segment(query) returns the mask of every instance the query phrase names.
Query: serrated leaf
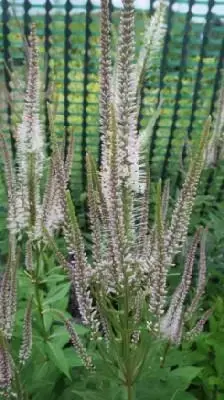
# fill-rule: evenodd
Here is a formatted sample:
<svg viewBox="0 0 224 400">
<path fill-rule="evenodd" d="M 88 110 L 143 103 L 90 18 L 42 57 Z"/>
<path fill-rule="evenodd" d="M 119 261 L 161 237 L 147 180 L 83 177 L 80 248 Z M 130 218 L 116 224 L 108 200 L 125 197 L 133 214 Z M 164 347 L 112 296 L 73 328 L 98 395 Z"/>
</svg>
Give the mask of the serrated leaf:
<svg viewBox="0 0 224 400">
<path fill-rule="evenodd" d="M 181 379 L 186 385 L 186 389 L 188 386 L 195 377 L 198 376 L 202 369 L 202 368 L 191 366 L 187 366 L 185 367 L 178 368 L 170 372 L 171 377 L 177 377 Z"/>
<path fill-rule="evenodd" d="M 69 365 L 65 357 L 63 350 L 55 343 L 48 341 L 47 343 L 49 351 L 48 350 L 48 354 L 50 358 L 54 363 L 57 368 L 62 372 L 71 380 L 71 377 L 69 369 Z"/>
<path fill-rule="evenodd" d="M 48 311 L 47 313 L 43 313 L 44 324 L 46 331 L 49 331 L 52 324 L 54 320 L 53 319 L 52 313 L 51 315 Z"/>
<path fill-rule="evenodd" d="M 76 353 L 73 346 L 72 346 L 69 348 L 64 349 L 64 353 L 65 357 L 68 362 L 69 366 L 73 368 L 76 367 L 83 367 L 83 362 L 79 356 Z"/>
<path fill-rule="evenodd" d="M 64 298 L 67 297 L 70 287 L 70 283 L 66 283 L 62 285 L 60 285 L 54 292 L 56 293 L 53 293 L 49 292 L 47 297 L 48 298 L 44 299 L 44 306 L 49 305 L 47 304 L 52 304 L 59 301 Z"/>
<path fill-rule="evenodd" d="M 54 343 L 63 348 L 63 346 L 69 342 L 69 335 L 67 331 L 64 326 L 61 326 L 55 327 L 54 332 L 50 337 L 50 340 Z"/>
</svg>

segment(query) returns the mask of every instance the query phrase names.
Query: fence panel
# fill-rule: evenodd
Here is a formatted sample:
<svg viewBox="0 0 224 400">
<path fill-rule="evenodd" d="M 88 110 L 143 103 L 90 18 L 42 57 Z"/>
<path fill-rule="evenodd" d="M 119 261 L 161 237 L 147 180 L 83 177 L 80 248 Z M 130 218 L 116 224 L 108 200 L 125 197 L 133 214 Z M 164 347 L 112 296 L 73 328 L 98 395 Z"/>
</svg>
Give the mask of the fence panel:
<svg viewBox="0 0 224 400">
<path fill-rule="evenodd" d="M 90 151 L 97 159 L 99 155 L 98 105 L 99 85 L 98 77 L 99 45 L 99 2 L 92 0 L 31 0 L 17 1 L 1 0 L 0 15 L 1 21 L 0 46 L 0 86 L 7 88 L 3 91 L 13 100 L 8 106 L 0 96 L 0 117 L 6 133 L 7 123 L 14 124 L 20 119 L 21 94 L 24 84 L 24 67 L 25 45 L 31 20 L 36 22 L 40 43 L 42 70 L 47 100 L 57 104 L 55 118 L 56 129 L 59 135 L 65 128 L 67 140 L 69 139 L 69 127 L 73 127 L 75 138 L 75 158 L 72 176 L 72 190 L 77 197 L 85 188 L 86 181 L 85 160 L 86 151 Z M 140 123 L 141 128 L 145 126 L 159 100 L 159 88 L 162 92 L 163 106 L 161 115 L 154 129 L 150 151 L 152 174 L 153 178 L 173 176 L 173 182 L 181 183 L 181 170 L 188 158 L 189 151 L 197 142 L 204 121 L 208 114 L 214 112 L 217 95 L 219 88 L 224 55 L 224 0 L 170 0 L 168 4 L 167 17 L 167 30 L 163 50 L 158 61 L 161 65 L 159 76 L 155 71 L 151 71 L 150 82 L 145 84 Z M 223 179 L 218 169 L 203 176 L 203 185 L 206 181 L 206 193 L 216 193 L 217 198 L 221 201 L 224 185 Z M 136 11 L 136 28 L 138 49 L 142 39 L 143 13 Z M 119 11 L 111 2 L 111 18 L 114 28 L 118 27 Z M 156 2 L 151 0 L 145 13 L 153 13 Z M 43 116 L 47 123 L 47 111 L 45 106 Z M 13 146 L 13 132 L 9 132 Z"/>
</svg>

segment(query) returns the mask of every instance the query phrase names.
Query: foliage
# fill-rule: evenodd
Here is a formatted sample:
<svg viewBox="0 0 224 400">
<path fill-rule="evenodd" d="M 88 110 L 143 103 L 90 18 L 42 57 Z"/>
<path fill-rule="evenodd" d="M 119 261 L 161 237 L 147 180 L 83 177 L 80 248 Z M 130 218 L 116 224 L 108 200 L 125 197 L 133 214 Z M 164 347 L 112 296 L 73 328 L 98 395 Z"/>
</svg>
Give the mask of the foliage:
<svg viewBox="0 0 224 400">
<path fill-rule="evenodd" d="M 223 349 L 224 351 L 223 342 L 223 331 L 224 327 L 223 312 L 223 288 L 222 291 L 222 297 L 217 297 L 212 299 L 213 307 L 213 313 L 208 326 L 209 333 L 199 336 L 194 345 L 195 361 L 195 365 L 201 369 L 201 370 L 196 379 L 193 380 L 191 387 L 191 392 L 195 395 L 197 399 L 222 399 L 224 394 L 223 377 Z M 221 277 L 222 286 L 223 284 L 223 277 Z"/>
</svg>

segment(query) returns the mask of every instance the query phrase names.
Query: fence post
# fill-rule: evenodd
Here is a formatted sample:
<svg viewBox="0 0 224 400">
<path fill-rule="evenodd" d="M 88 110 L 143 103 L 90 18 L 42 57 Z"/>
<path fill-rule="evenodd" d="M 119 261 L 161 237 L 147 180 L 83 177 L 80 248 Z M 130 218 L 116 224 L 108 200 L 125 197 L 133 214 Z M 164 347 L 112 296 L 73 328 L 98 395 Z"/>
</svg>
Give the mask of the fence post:
<svg viewBox="0 0 224 400">
<path fill-rule="evenodd" d="M 140 132 L 142 125 L 143 114 L 142 109 L 143 111 L 143 105 L 145 97 L 145 88 L 144 83 L 140 89 L 140 100 L 139 111 L 137 124 L 137 128 L 138 132 Z M 149 7 L 148 16 L 151 16 L 153 13 L 153 5 L 155 1 L 156 0 L 149 0 Z"/>
<path fill-rule="evenodd" d="M 187 138 L 190 140 L 192 137 L 193 124 L 195 119 L 195 113 L 197 109 L 197 102 L 199 98 L 200 86 L 201 86 L 202 70 L 204 62 L 204 58 L 206 54 L 206 46 L 208 42 L 208 36 L 210 29 L 210 24 L 212 17 L 212 9 L 214 5 L 215 1 L 213 0 L 209 0 L 208 3 L 208 11 L 206 16 L 206 20 L 203 32 L 203 37 L 200 52 L 197 72 L 196 77 L 193 94 L 191 112 L 190 121 L 187 130 Z M 187 155 L 187 150 L 186 152 L 187 147 L 186 142 L 183 147 L 182 154 L 182 162 L 184 166 L 184 161 Z M 178 179 L 180 180 L 180 175 Z"/>
<path fill-rule="evenodd" d="M 176 0 L 169 0 L 169 5 L 167 11 L 167 31 L 165 36 L 164 43 L 163 52 L 160 67 L 159 91 L 158 95 L 157 104 L 158 105 L 160 101 L 161 93 L 162 90 L 164 86 L 164 79 L 166 72 L 167 62 L 168 50 L 170 39 L 170 34 L 172 26 L 172 18 L 173 14 L 172 7 L 175 1 Z M 150 163 L 152 163 L 152 159 L 154 154 L 157 131 L 159 127 L 159 123 L 160 119 L 159 117 L 153 129 L 150 147 Z"/>
<path fill-rule="evenodd" d="M 215 104 L 219 87 L 221 75 L 221 72 L 224 65 L 224 39 L 223 39 L 219 57 L 217 65 L 215 80 L 214 85 L 212 98 L 211 103 L 209 116 L 210 114 L 212 117 L 215 109 Z M 207 195 L 211 186 L 213 179 L 214 179 L 215 169 L 217 166 L 215 165 L 212 169 L 209 174 L 206 182 L 204 194 Z M 219 190 L 217 197 L 217 201 L 221 201 L 222 194 Z M 204 208 L 204 207 L 203 207 L 202 212 L 203 214 Z M 224 180 L 222 186 L 220 187 L 224 186 Z"/>
<path fill-rule="evenodd" d="M 30 33 L 30 26 L 31 18 L 29 14 L 29 11 L 31 7 L 31 4 L 29 0 L 24 0 L 24 31 L 25 39 L 27 39 Z"/>
<path fill-rule="evenodd" d="M 170 130 L 170 134 L 167 146 L 167 148 L 163 164 L 161 176 L 163 181 L 167 176 L 167 170 L 169 159 L 171 155 L 172 143 L 173 138 L 176 127 L 176 123 L 178 119 L 178 115 L 179 105 L 181 99 L 182 83 L 183 78 L 187 60 L 187 48 L 189 40 L 190 23 L 192 16 L 192 8 L 196 0 L 189 0 L 189 9 L 187 13 L 185 22 L 182 46 L 181 56 L 179 66 L 180 66 L 179 70 L 178 79 L 175 98 L 174 109 L 172 118 L 172 122 Z"/>
<path fill-rule="evenodd" d="M 87 0 L 86 7 L 85 31 L 85 49 L 84 58 L 83 73 L 84 77 L 83 82 L 83 103 L 82 126 L 82 142 L 81 146 L 82 150 L 82 175 L 83 189 L 85 192 L 86 186 L 86 156 L 87 136 L 87 111 L 88 99 L 87 101 L 88 93 L 88 79 L 89 57 L 89 53 L 90 45 L 89 41 L 91 34 L 90 28 L 90 24 L 92 20 L 91 17 L 92 5 L 91 0 Z"/>
<path fill-rule="evenodd" d="M 69 97 L 70 91 L 69 87 L 70 83 L 70 79 L 69 75 L 70 69 L 70 63 L 71 55 L 70 57 L 71 47 L 71 32 L 70 25 L 72 21 L 70 13 L 71 13 L 72 7 L 70 0 L 67 0 L 65 6 L 65 27 L 64 36 L 65 34 L 64 41 L 64 118 L 65 140 L 65 156 L 66 158 L 67 148 L 68 148 L 69 136 L 68 130 L 69 126 L 69 114 L 70 116 L 69 107 Z"/>
<path fill-rule="evenodd" d="M 153 5 L 155 1 L 156 0 L 149 0 L 149 15 L 151 15 L 153 11 Z"/>
<path fill-rule="evenodd" d="M 45 92 L 46 96 L 45 101 L 45 122 L 47 141 L 49 144 L 49 138 L 50 134 L 49 129 L 49 120 L 48 115 L 47 102 L 50 102 L 51 100 L 49 96 L 50 82 L 50 70 L 51 72 L 50 63 L 50 58 L 51 40 L 50 42 L 51 32 L 50 26 L 52 19 L 50 14 L 51 8 L 52 10 L 52 5 L 50 0 L 46 0 L 45 5 L 45 19 L 44 38 L 45 60 L 46 65 L 45 84 Z M 49 156 L 50 154 L 50 150 L 49 145 L 47 150 L 48 154 Z"/>
</svg>

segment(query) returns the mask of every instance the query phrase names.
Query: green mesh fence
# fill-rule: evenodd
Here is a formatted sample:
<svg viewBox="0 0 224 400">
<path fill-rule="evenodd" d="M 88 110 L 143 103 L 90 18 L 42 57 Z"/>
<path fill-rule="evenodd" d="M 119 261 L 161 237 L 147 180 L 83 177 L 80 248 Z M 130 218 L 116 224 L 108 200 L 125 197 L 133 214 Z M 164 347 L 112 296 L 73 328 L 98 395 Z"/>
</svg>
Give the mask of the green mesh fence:
<svg viewBox="0 0 224 400">
<path fill-rule="evenodd" d="M 72 175 L 72 189 L 77 197 L 85 190 L 85 155 L 87 150 L 95 156 L 99 157 L 98 102 L 99 85 L 98 81 L 99 41 L 99 16 L 100 8 L 91 0 L 46 1 L 40 0 L 23 2 L 2 0 L 0 10 L 1 25 L 0 36 L 0 84 L 2 89 L 0 96 L 0 115 L 2 127 L 13 144 L 13 131 L 9 132 L 6 125 L 11 121 L 11 126 L 20 119 L 21 93 L 24 83 L 24 68 L 25 38 L 29 31 L 30 21 L 36 22 L 38 34 L 40 38 L 40 50 L 44 85 L 49 99 L 53 91 L 53 103 L 57 104 L 55 124 L 58 135 L 72 126 L 75 134 L 75 157 Z M 163 104 L 162 113 L 154 130 L 150 149 L 152 174 L 153 178 L 173 176 L 173 183 L 181 181 L 181 168 L 187 159 L 191 146 L 196 144 L 205 118 L 215 110 L 224 55 L 224 0 L 170 0 L 168 4 L 167 21 L 167 31 L 163 49 L 157 63 L 161 65 L 159 76 L 154 70 L 150 72 L 150 83 L 145 85 L 140 121 L 141 127 L 145 126 L 159 100 L 159 91 L 162 90 Z M 223 177 L 218 167 L 216 171 L 204 173 L 203 187 L 221 199 L 223 190 Z M 136 27 L 138 48 L 142 40 L 143 22 L 145 15 L 153 12 L 156 2 L 149 1 L 148 10 L 136 10 Z M 111 18 L 115 32 L 119 21 L 119 10 L 111 4 Z M 12 101 L 13 106 L 4 102 L 5 92 Z M 46 122 L 47 111 L 43 109 L 43 118 Z M 14 85 L 10 84 L 13 75 Z"/>
</svg>

